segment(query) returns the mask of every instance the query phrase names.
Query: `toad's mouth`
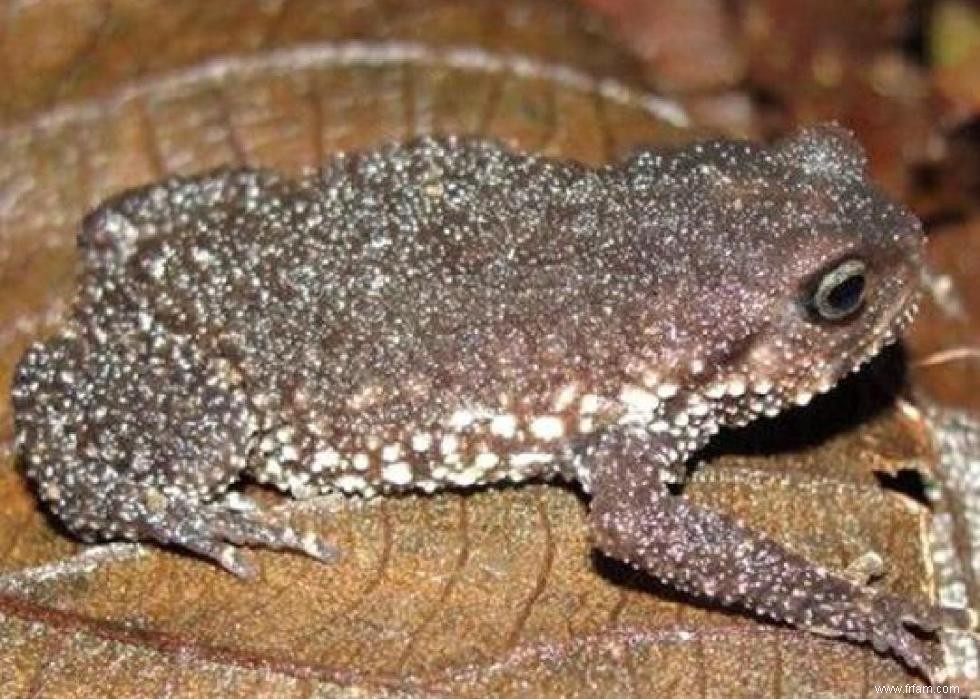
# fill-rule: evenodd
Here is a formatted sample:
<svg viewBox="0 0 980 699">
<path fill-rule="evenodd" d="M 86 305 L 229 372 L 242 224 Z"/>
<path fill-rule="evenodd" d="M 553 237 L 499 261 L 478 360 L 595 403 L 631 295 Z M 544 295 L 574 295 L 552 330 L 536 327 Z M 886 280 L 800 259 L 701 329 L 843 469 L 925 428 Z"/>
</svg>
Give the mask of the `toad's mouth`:
<svg viewBox="0 0 980 699">
<path fill-rule="evenodd" d="M 809 376 L 800 376 L 795 381 L 790 379 L 781 393 L 784 404 L 807 405 L 815 394 L 828 392 L 849 374 L 858 373 L 886 347 L 897 341 L 902 331 L 915 319 L 922 293 L 917 285 L 904 290 L 901 299 L 888 314 L 883 314 L 875 320 L 860 342 L 847 351 L 841 351 L 831 364 Z M 833 348 L 829 348 L 830 352 L 834 352 Z"/>
<path fill-rule="evenodd" d="M 890 313 L 884 314 L 875 321 L 870 331 L 866 333 L 864 341 L 856 345 L 853 350 L 842 355 L 834 364 L 827 377 L 820 382 L 821 386 L 829 381 L 832 385 L 849 373 L 856 373 L 879 354 L 883 348 L 897 341 L 901 332 L 912 323 L 918 311 L 918 305 L 922 295 L 922 291 L 920 285 L 910 285 L 903 291 L 901 299 Z"/>
<path fill-rule="evenodd" d="M 742 426 L 760 417 L 775 417 L 789 407 L 807 405 L 818 394 L 827 393 L 850 373 L 858 372 L 888 345 L 896 341 L 901 331 L 910 324 L 916 315 L 921 294 L 920 285 L 896 281 L 895 295 L 901 300 L 891 304 L 888 311 L 868 320 L 858 342 L 824 347 L 826 354 L 834 359 L 827 362 L 815 362 L 811 365 L 791 367 L 784 374 L 754 371 L 746 366 L 731 376 L 747 376 L 746 390 L 739 391 L 737 399 L 723 398 L 718 422 L 731 426 Z M 722 386 L 740 382 L 727 375 L 719 379 Z"/>
</svg>

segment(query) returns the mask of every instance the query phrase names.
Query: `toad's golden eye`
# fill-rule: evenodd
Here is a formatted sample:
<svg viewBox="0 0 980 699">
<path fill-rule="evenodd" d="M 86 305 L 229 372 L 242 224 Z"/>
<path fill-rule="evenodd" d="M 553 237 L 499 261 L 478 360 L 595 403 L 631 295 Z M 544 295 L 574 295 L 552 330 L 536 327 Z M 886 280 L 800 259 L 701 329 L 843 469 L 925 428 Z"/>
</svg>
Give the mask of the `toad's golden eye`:
<svg viewBox="0 0 980 699">
<path fill-rule="evenodd" d="M 843 319 L 856 313 L 862 306 L 867 283 L 867 272 L 865 263 L 856 259 L 849 259 L 839 264 L 823 274 L 817 281 L 807 305 L 820 317 L 826 320 L 835 321 Z"/>
</svg>

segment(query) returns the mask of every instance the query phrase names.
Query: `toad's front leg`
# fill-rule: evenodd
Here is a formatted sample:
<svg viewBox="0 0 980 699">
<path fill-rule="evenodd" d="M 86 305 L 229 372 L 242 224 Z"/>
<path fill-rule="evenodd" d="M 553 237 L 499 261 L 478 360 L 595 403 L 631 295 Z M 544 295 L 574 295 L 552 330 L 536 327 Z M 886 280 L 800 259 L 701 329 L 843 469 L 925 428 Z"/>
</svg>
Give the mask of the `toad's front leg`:
<svg viewBox="0 0 980 699">
<path fill-rule="evenodd" d="M 608 555 L 627 562 L 682 591 L 728 605 L 734 605 L 813 632 L 873 644 L 879 652 L 889 651 L 936 682 L 942 680 L 940 648 L 910 632 L 910 626 L 929 632 L 948 627 L 964 628 L 973 622 L 973 612 L 921 605 L 862 586 L 830 572 L 785 549 L 771 538 L 748 529 L 732 519 L 701 508 L 667 491 L 659 476 L 664 469 L 672 470 L 669 446 L 644 433 L 622 429 L 606 435 L 593 456 L 591 521 L 597 546 Z"/>
</svg>

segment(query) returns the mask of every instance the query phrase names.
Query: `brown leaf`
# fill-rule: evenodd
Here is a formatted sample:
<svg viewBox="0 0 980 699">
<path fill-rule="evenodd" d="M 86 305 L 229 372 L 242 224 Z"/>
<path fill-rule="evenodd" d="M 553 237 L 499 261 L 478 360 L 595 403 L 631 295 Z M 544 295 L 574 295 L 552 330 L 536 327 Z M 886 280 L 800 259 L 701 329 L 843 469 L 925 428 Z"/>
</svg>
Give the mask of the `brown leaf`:
<svg viewBox="0 0 980 699">
<path fill-rule="evenodd" d="M 935 65 L 937 86 L 958 117 L 964 120 L 976 117 L 980 111 L 980 73 L 977 69 L 980 64 L 980 9 L 976 4 L 959 0 L 946 0 L 936 4 L 931 17 L 930 47 Z"/>
<path fill-rule="evenodd" d="M 980 234 L 980 216 L 960 225 L 950 225 L 935 230 L 928 243 L 929 263 L 938 275 L 936 293 L 927 299 L 920 317 L 909 334 L 908 341 L 911 353 L 913 374 L 916 384 L 944 403 L 976 410 L 980 407 L 980 310 Z"/>
<path fill-rule="evenodd" d="M 299 507 L 262 490 L 258 495 L 323 531 L 346 555 L 331 567 L 288 554 L 258 552 L 261 580 L 247 584 L 185 555 L 135 545 L 81 546 L 38 510 L 33 493 L 13 466 L 9 404 L 0 403 L 4 457 L 0 480 L 0 683 L 6 696 L 278 695 L 413 696 L 442 692 L 453 695 L 744 696 L 864 695 L 872 683 L 905 683 L 911 676 L 898 664 L 863 647 L 823 639 L 698 604 L 592 553 L 583 517 L 585 504 L 572 488 L 548 485 L 366 502 L 328 497 Z M 599 162 L 640 143 L 687 141 L 700 132 L 679 127 L 679 111 L 630 87 L 590 79 L 595 74 L 629 80 L 641 74 L 637 63 L 567 5 L 542 2 L 454 4 L 446 2 L 370 3 L 41 0 L 6 5 L 0 41 L 0 169 L 0 384 L 8 387 L 13 364 L 29 341 L 50 331 L 72 293 L 75 231 L 82 213 L 110 193 L 166 176 L 232 163 L 269 165 L 291 171 L 313 165 L 326 153 L 433 130 L 492 134 L 531 149 Z M 897 470 L 932 457 L 869 377 L 812 406 L 729 441 L 727 451 L 747 454 L 714 459 L 693 479 L 688 496 L 744 519 L 825 565 L 841 569 L 870 549 L 890 562 L 882 587 L 925 600 L 932 594 L 922 535 L 925 509 L 907 497 L 882 488 L 870 469 Z M 485 53 L 453 51 L 458 44 L 482 46 Z M 577 72 L 553 70 L 553 61 L 567 61 Z M 536 57 L 537 63 L 513 59 L 514 50 Z"/>
<path fill-rule="evenodd" d="M 776 129 L 787 123 L 808 123 L 834 119 L 855 130 L 870 154 L 873 173 L 890 191 L 905 198 L 913 185 L 909 166 L 928 160 L 936 123 L 931 86 L 924 71 L 902 48 L 915 13 L 914 0 L 870 2 L 828 2 L 824 0 L 763 0 L 738 4 L 748 56 L 750 85 L 767 97 L 768 109 L 777 109 Z"/>
<path fill-rule="evenodd" d="M 900 681 L 903 669 L 863 648 L 828 641 L 690 604 L 615 563 L 591 558 L 581 500 L 566 488 L 541 485 L 460 495 L 396 498 L 363 503 L 329 498 L 293 516 L 315 526 L 344 548 L 345 559 L 331 567 L 274 551 L 257 553 L 263 572 L 261 580 L 248 584 L 183 555 L 128 545 L 88 548 L 70 542 L 37 512 L 32 494 L 14 472 L 6 470 L 0 485 L 3 501 L 0 548 L 4 553 L 0 593 L 4 642 L 20 669 L 4 670 L 10 690 L 39 685 L 46 693 L 86 675 L 101 689 L 124 695 L 160 690 L 180 667 L 178 691 L 203 690 L 228 677 L 235 692 L 248 695 L 247 683 L 258 682 L 264 692 L 300 678 L 309 686 L 488 694 L 595 690 L 606 695 L 630 691 L 655 696 L 673 686 L 675 691 L 772 692 L 781 684 L 853 694 L 869 682 Z M 826 565 L 841 569 L 867 550 L 878 551 L 891 564 L 885 586 L 908 596 L 927 597 L 919 533 L 925 510 L 883 490 L 855 464 L 868 463 L 868 446 L 848 435 L 808 455 L 815 468 L 807 474 L 797 458 L 724 458 L 700 473 L 689 488 L 690 498 L 736 515 Z M 868 430 L 899 430 L 891 417 Z M 153 682 L 145 677 L 164 668 Z M 107 675 L 104 664 L 119 668 Z"/>
</svg>

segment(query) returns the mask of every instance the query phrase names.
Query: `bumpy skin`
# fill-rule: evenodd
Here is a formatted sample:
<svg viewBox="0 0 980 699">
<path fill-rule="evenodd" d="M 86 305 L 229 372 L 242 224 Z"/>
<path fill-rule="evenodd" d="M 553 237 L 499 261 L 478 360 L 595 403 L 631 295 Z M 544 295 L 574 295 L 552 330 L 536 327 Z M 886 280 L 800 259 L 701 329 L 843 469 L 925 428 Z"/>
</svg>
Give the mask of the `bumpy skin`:
<svg viewBox="0 0 980 699">
<path fill-rule="evenodd" d="M 918 607 L 820 570 L 761 535 L 668 494 L 664 484 L 682 478 L 685 459 L 723 425 L 739 425 L 825 390 L 876 352 L 910 313 L 919 275 L 922 240 L 918 222 L 867 182 L 862 153 L 848 133 L 821 126 L 770 146 L 719 140 L 672 151 L 645 151 L 602 170 L 521 154 L 482 140 L 424 139 L 336 159 L 298 182 L 259 170 L 220 171 L 194 179 L 173 179 L 111 199 L 86 220 L 79 241 L 85 265 L 75 309 L 60 336 L 31 348 L 18 367 L 14 391 L 18 437 L 29 475 L 52 510 L 83 539 L 130 538 L 172 543 L 200 553 L 241 575 L 255 572 L 237 544 L 296 548 L 326 559 L 332 549 L 315 534 L 295 532 L 226 489 L 246 474 L 305 498 L 332 489 L 367 495 L 405 488 L 433 489 L 562 473 L 593 491 L 592 522 L 601 549 L 681 588 L 807 628 L 889 648 L 911 665 L 932 672 L 937 661 L 904 623 L 931 629 L 950 622 L 951 613 Z M 865 299 L 858 312 L 838 321 L 821 320 L 811 307 L 814 288 L 841 260 L 860 260 L 867 268 Z"/>
</svg>

